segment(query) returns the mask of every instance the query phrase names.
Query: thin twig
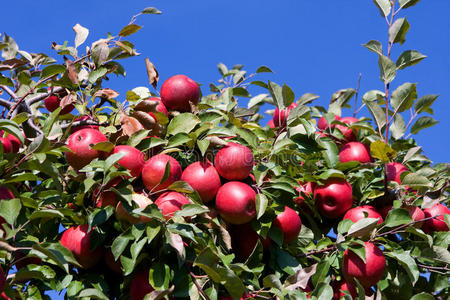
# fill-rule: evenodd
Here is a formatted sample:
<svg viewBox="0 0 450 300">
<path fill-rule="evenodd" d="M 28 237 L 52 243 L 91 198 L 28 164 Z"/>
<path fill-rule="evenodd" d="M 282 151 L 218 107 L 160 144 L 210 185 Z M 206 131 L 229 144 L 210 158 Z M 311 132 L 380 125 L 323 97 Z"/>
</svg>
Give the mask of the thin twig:
<svg viewBox="0 0 450 300">
<path fill-rule="evenodd" d="M 8 87 L 5 85 L 0 85 L 1 90 L 2 89 L 12 97 L 13 100 L 14 98 L 14 100 L 18 98 L 14 91 L 13 91 Z"/>
<path fill-rule="evenodd" d="M 354 108 L 353 117 L 356 117 L 356 115 L 359 110 L 357 110 L 357 106 L 358 96 L 360 88 L 360 82 L 362 75 L 360 72 L 358 78 L 356 93 L 355 91 L 355 97 Z"/>
<path fill-rule="evenodd" d="M 12 102 L 10 102 L 7 100 L 0 98 L 0 105 L 8 109 L 10 109 L 12 105 Z"/>
<path fill-rule="evenodd" d="M 189 273 L 191 277 L 194 284 L 201 295 L 207 300 L 211 300 L 207 294 L 206 294 L 198 283 L 195 276 L 197 276 L 191 271 L 189 271 Z"/>
</svg>

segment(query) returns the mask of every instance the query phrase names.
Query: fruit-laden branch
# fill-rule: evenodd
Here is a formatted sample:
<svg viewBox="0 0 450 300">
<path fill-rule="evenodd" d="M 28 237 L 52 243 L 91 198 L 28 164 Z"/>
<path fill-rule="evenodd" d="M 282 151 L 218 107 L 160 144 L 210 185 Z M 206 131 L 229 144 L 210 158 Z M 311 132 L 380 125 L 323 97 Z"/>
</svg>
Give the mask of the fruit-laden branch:
<svg viewBox="0 0 450 300">
<path fill-rule="evenodd" d="M 442 216 L 442 214 L 439 214 L 434 216 L 426 218 L 425 218 L 418 220 L 414 220 L 406 224 L 401 225 L 389 231 L 383 233 L 377 234 L 372 238 L 369 240 L 371 241 L 377 237 L 386 236 L 384 235 L 394 234 L 411 225 L 416 224 L 414 223 L 424 222 L 428 220 L 434 219 L 440 216 Z"/>
<path fill-rule="evenodd" d="M 38 95 L 27 100 L 26 99 L 26 103 L 30 106 L 35 103 L 40 101 L 46 98 L 51 94 L 54 93 L 58 93 L 63 91 L 65 89 L 61 87 L 54 87 L 52 90 L 52 91 Z"/>
<path fill-rule="evenodd" d="M 87 125 L 104 126 L 109 126 L 109 124 L 108 122 L 104 123 L 100 123 L 96 121 L 92 120 L 79 120 L 81 121 L 76 121 L 72 123 L 60 124 L 61 129 L 65 129 L 69 127 L 70 126 L 74 127 L 78 126 Z"/>
</svg>

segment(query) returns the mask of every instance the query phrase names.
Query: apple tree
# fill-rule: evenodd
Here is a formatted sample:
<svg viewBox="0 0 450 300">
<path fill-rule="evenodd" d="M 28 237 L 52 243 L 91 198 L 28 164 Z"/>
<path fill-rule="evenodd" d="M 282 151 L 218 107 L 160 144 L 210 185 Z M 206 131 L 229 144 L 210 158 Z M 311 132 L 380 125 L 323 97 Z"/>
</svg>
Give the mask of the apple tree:
<svg viewBox="0 0 450 300">
<path fill-rule="evenodd" d="M 0 104 L 3 108 L 0 123 L 0 299 L 49 299 L 47 291 L 57 291 L 67 299 L 345 299 L 445 299 L 450 294 L 449 209 L 450 168 L 448 163 L 432 164 L 412 136 L 436 123 L 431 106 L 438 95 L 421 95 L 415 83 L 394 82 L 396 74 L 420 62 L 426 56 L 415 50 L 407 50 L 394 59 L 390 49 L 404 44 L 410 25 L 406 18 L 398 18 L 398 11 L 413 9 L 418 0 L 373 0 L 387 24 L 388 40 L 386 44 L 373 39 L 363 45 L 379 60 L 380 88 L 361 93 L 360 89 L 342 89 L 333 94 L 328 108 L 313 104 L 318 96 L 309 92 L 297 97 L 288 85 L 258 79 L 259 73 L 272 73 L 270 68 L 262 66 L 252 72 L 246 72 L 241 64 L 229 67 L 219 63 L 220 80 L 202 87 L 186 75 L 174 75 L 159 86 L 158 71 L 149 59 L 145 59 L 149 82 L 149 87 L 132 87 L 121 96 L 107 80 L 113 76 L 126 76 L 121 60 L 140 54 L 128 37 L 142 28 L 135 23 L 140 15 L 162 13 L 151 6 L 138 14 L 116 35 L 111 35 L 85 46 L 89 30 L 78 24 L 74 26 L 75 41 L 52 45 L 53 56 L 21 50 L 12 37 L 4 35 L 0 44 Z M 274 115 L 268 125 L 261 124 L 265 112 Z"/>
</svg>

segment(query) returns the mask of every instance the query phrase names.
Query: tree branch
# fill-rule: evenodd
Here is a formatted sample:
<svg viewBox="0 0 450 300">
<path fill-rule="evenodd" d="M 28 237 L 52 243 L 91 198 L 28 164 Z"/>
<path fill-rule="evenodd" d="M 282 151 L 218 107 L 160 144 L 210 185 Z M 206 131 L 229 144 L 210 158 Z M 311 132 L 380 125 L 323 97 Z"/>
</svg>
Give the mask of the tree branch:
<svg viewBox="0 0 450 300">
<path fill-rule="evenodd" d="M 100 123 L 96 121 L 92 120 L 84 120 L 80 121 L 76 121 L 72 123 L 61 124 L 60 127 L 63 129 L 65 129 L 69 127 L 69 126 L 74 127 L 85 125 L 105 126 L 107 126 L 109 125 L 109 123 Z"/>
<path fill-rule="evenodd" d="M 12 102 L 10 102 L 7 100 L 0 98 L 0 105 L 7 108 L 8 109 L 10 109 L 12 105 Z"/>
<path fill-rule="evenodd" d="M 26 99 L 26 103 L 30 106 L 35 103 L 46 98 L 51 94 L 60 92 L 64 90 L 64 88 L 60 87 L 54 87 L 53 90 L 47 93 L 41 94 L 33 97 L 27 100 Z"/>
<path fill-rule="evenodd" d="M 4 85 L 0 85 L 1 90 L 2 89 L 7 93 L 14 99 L 17 99 L 18 98 L 14 91 L 13 91 L 8 87 Z"/>
<path fill-rule="evenodd" d="M 194 284 L 198 290 L 200 294 L 205 298 L 203 299 L 210 300 L 211 300 L 198 283 L 196 279 L 195 274 L 191 271 L 189 271 L 189 273 L 191 277 Z"/>
</svg>

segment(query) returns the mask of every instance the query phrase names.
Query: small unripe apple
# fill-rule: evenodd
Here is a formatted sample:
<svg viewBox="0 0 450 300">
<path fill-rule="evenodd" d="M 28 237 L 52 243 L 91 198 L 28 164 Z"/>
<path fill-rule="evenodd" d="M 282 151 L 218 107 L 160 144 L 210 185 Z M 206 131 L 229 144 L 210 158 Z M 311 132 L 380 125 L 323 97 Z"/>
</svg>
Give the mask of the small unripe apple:
<svg viewBox="0 0 450 300">
<path fill-rule="evenodd" d="M 386 263 L 383 253 L 377 246 L 369 242 L 364 242 L 365 248 L 365 253 L 366 263 L 356 254 L 348 249 L 344 253 L 343 258 L 342 271 L 343 275 L 347 282 L 353 285 L 356 284 L 354 279 L 357 279 L 361 284 L 361 285 L 367 289 L 376 284 L 383 276 L 385 271 Z"/>
<path fill-rule="evenodd" d="M 90 146 L 102 142 L 109 141 L 100 131 L 92 129 L 83 129 L 76 132 L 69 136 L 67 146 L 71 151 L 65 152 L 67 162 L 76 170 L 78 170 L 82 168 L 88 164 L 94 159 L 105 155 L 105 152 L 93 149 L 90 149 Z"/>
<path fill-rule="evenodd" d="M 181 180 L 185 181 L 196 191 L 197 191 L 200 197 L 203 202 L 208 202 L 214 199 L 215 196 L 221 185 L 221 181 L 218 173 L 215 167 L 208 161 L 204 162 L 195 162 L 186 167 L 181 176 Z"/>
<path fill-rule="evenodd" d="M 61 100 L 58 96 L 54 95 L 51 95 L 44 100 L 44 105 L 46 109 L 50 112 L 52 112 L 56 110 L 60 105 Z M 60 115 L 68 114 L 69 113 L 75 108 L 73 104 L 69 104 L 69 105 L 64 106 L 60 112 Z"/>
<path fill-rule="evenodd" d="M 91 128 L 89 129 L 99 130 L 99 126 L 95 125 L 83 125 L 79 126 L 72 126 L 70 130 L 71 134 L 82 129 Z M 82 115 L 84 116 L 76 117 L 74 120 L 74 122 L 92 120 L 92 118 L 91 117 L 87 115 Z"/>
<path fill-rule="evenodd" d="M 239 225 L 234 225 L 230 226 L 229 231 L 231 238 L 233 252 L 235 253 L 238 258 L 245 260 L 250 256 L 256 245 L 259 239 L 263 247 L 263 250 L 267 250 L 272 243 L 268 235 L 265 239 L 258 235 L 256 231 L 252 227 L 251 223 L 247 223 Z"/>
<path fill-rule="evenodd" d="M 377 218 L 378 220 L 377 224 L 381 224 L 383 221 L 383 219 L 381 215 L 373 206 L 368 205 L 364 205 L 362 206 L 358 206 L 347 211 L 344 216 L 343 219 L 348 219 L 354 222 L 355 223 L 360 220 L 367 217 L 368 218 Z"/>
<path fill-rule="evenodd" d="M 285 206 L 285 210 L 280 214 L 279 213 L 273 223 L 274 226 L 280 228 L 283 234 L 283 243 L 289 243 L 295 240 L 298 236 L 300 232 L 302 223 L 300 218 L 294 210 L 287 206 Z"/>
<path fill-rule="evenodd" d="M 291 110 L 298 106 L 296 103 L 293 103 L 286 108 L 281 110 L 281 112 L 277 107 L 275 110 L 273 118 L 273 122 L 276 127 L 286 127 L 289 114 Z"/>
<path fill-rule="evenodd" d="M 344 179 L 336 178 L 330 178 L 322 185 L 317 186 L 314 191 L 314 197 L 316 206 L 319 210 L 320 214 L 328 218 L 337 218 L 343 215 L 347 210 L 351 208 L 353 203 L 352 188 L 350 184 Z"/>
<path fill-rule="evenodd" d="M 159 196 L 155 203 L 162 212 L 166 221 L 173 217 L 175 212 L 182 209 L 183 205 L 191 203 L 187 197 L 180 193 L 172 191 L 168 191 L 170 192 L 166 192 Z"/>
<path fill-rule="evenodd" d="M 120 146 L 115 146 L 112 153 L 114 154 L 118 153 L 122 153 L 124 155 L 118 162 L 119 165 L 129 170 L 132 177 L 140 177 L 142 169 L 145 163 L 144 154 L 138 149 L 131 146 L 125 145 L 118 145 Z"/>
<path fill-rule="evenodd" d="M 118 202 L 116 193 L 112 191 L 103 191 L 100 193 L 98 193 L 98 189 L 95 189 L 93 195 L 93 203 L 94 203 L 96 207 L 102 207 L 111 206 L 116 207 L 116 206 Z"/>
<path fill-rule="evenodd" d="M 136 273 L 130 284 L 130 296 L 131 300 L 143 300 L 145 296 L 155 290 L 154 289 L 150 284 L 149 281 L 149 269 L 147 268 L 143 269 Z"/>
<path fill-rule="evenodd" d="M 87 269 L 92 267 L 96 265 L 103 255 L 103 248 L 99 247 L 91 250 L 91 246 L 90 239 L 93 231 L 88 232 L 89 226 L 87 225 L 79 225 L 81 226 L 71 227 L 64 231 L 61 237 L 60 242 L 66 248 L 71 251 L 74 256 L 83 268 Z"/>
<path fill-rule="evenodd" d="M 174 110 L 182 112 L 187 112 L 191 111 L 190 102 L 196 105 L 198 102 L 200 94 L 200 89 L 196 82 L 184 75 L 175 75 L 166 80 L 161 87 L 160 96 L 161 94 L 161 100 L 167 109 Z"/>
<path fill-rule="evenodd" d="M 253 155 L 251 150 L 247 147 L 242 145 L 231 142 L 228 145 L 218 151 L 215 158 L 215 166 L 219 174 L 224 178 L 230 180 L 243 180 L 248 177 L 252 170 L 254 163 Z"/>
<path fill-rule="evenodd" d="M 147 217 L 143 216 L 136 217 L 131 215 L 123 206 L 122 202 L 119 201 L 117 204 L 115 213 L 118 220 L 126 221 L 132 224 L 149 222 L 151 219 Z M 132 200 L 139 208 L 144 209 L 149 205 L 150 205 L 154 202 L 146 196 L 142 194 L 133 193 L 132 196 Z"/>
<path fill-rule="evenodd" d="M 342 132 L 345 137 L 346 140 L 350 142 L 351 141 L 355 141 L 356 139 L 355 133 L 357 130 L 355 128 L 355 132 L 352 129 L 346 126 L 340 125 L 336 125 L 337 130 L 338 129 Z M 341 122 L 351 125 L 352 124 L 359 121 L 359 119 L 352 117 L 345 117 L 340 119 Z"/>
<path fill-rule="evenodd" d="M 111 270 L 118 274 L 123 274 L 122 265 L 120 261 L 120 257 L 119 256 L 118 260 L 115 260 L 111 250 L 109 249 L 105 251 L 104 259 L 106 264 L 110 270 Z"/>
<path fill-rule="evenodd" d="M 4 272 L 2 267 L 0 265 L 0 292 L 2 292 L 5 286 L 6 282 L 6 274 Z"/>
<path fill-rule="evenodd" d="M 342 281 L 335 281 L 331 283 L 331 285 L 333 289 L 333 300 L 338 300 L 345 296 L 347 294 L 351 295 L 352 299 L 356 299 L 357 295 L 357 291 L 355 287 L 344 280 L 340 280 Z M 344 293 L 345 290 L 348 293 Z"/>
<path fill-rule="evenodd" d="M 394 162 L 390 162 L 392 163 L 388 163 L 385 165 L 387 178 L 388 181 L 395 181 L 399 184 L 401 184 L 401 174 L 406 171 L 408 171 L 408 168 L 404 165 L 400 163 Z"/>
<path fill-rule="evenodd" d="M 167 116 L 169 115 L 168 111 L 164 104 L 163 103 L 160 98 L 155 97 L 151 97 L 147 100 L 155 101 L 159 102 L 157 106 L 156 107 L 156 111 L 162 113 Z M 149 112 L 149 113 L 155 121 L 156 122 L 157 120 L 154 113 L 153 112 Z"/>
<path fill-rule="evenodd" d="M 339 157 L 340 162 L 343 163 L 353 161 L 357 161 L 361 163 L 368 163 L 372 161 L 370 154 L 370 152 L 367 147 L 363 144 L 359 142 L 349 142 L 343 146 L 340 152 Z"/>
<path fill-rule="evenodd" d="M 327 130 L 329 127 L 329 125 L 327 121 L 324 117 L 321 117 L 318 121 L 317 126 L 319 130 Z M 337 115 L 335 115 L 334 118 L 336 120 L 341 120 L 341 117 Z M 332 125 L 332 128 L 336 126 L 334 125 Z"/>
<path fill-rule="evenodd" d="M 242 224 L 250 222 L 256 215 L 256 206 L 255 202 L 256 194 L 254 190 L 248 185 L 244 183 L 235 181 L 230 181 L 222 186 L 219 190 L 216 196 L 216 207 L 219 214 L 223 219 L 232 224 Z"/>
<path fill-rule="evenodd" d="M 150 158 L 144 165 L 142 172 L 142 178 L 143 182 L 147 189 L 151 192 L 157 192 L 167 188 L 173 183 L 181 178 L 182 170 L 180 165 L 177 160 L 170 156 L 166 154 L 159 154 Z M 170 170 L 168 178 L 161 183 L 160 183 L 163 178 L 165 172 L 166 166 L 169 161 L 170 163 Z"/>
<path fill-rule="evenodd" d="M 424 224 L 423 229 L 426 233 L 429 233 L 439 231 L 449 231 L 449 229 L 447 225 L 444 220 L 444 215 L 446 214 L 450 214 L 450 209 L 447 207 L 439 203 L 435 203 L 431 208 L 428 208 L 424 209 L 425 218 L 433 217 L 435 216 L 439 216 L 437 217 L 432 219 L 426 220 Z"/>
<path fill-rule="evenodd" d="M 308 182 L 304 184 L 299 183 L 302 184 L 298 187 L 295 187 L 295 189 L 299 192 L 299 196 L 293 200 L 298 204 L 301 205 L 304 201 L 305 200 L 302 194 L 302 193 L 308 195 L 308 196 L 312 195 L 314 190 L 315 184 L 311 182 Z"/>
</svg>

